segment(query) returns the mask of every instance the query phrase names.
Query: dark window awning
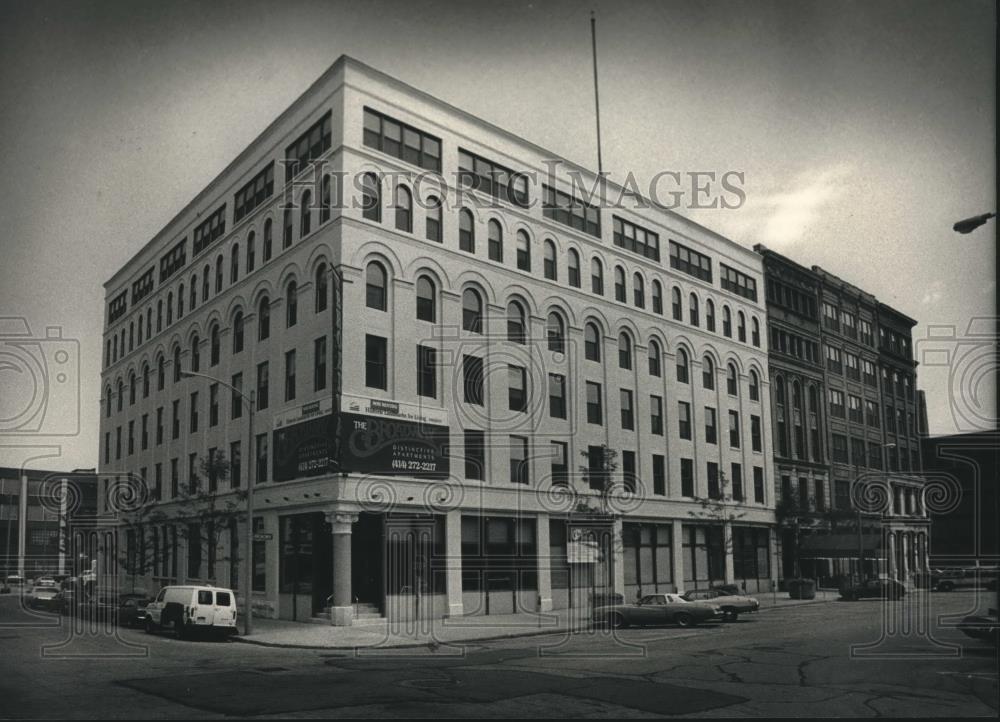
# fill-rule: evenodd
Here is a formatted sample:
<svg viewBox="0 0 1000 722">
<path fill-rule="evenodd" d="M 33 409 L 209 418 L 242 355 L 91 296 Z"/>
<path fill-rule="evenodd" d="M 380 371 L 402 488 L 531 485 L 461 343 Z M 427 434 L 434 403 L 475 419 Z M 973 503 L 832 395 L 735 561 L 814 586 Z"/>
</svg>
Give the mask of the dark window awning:
<svg viewBox="0 0 1000 722">
<path fill-rule="evenodd" d="M 800 547 L 800 555 L 810 557 L 856 557 L 859 549 L 859 539 L 857 534 L 844 533 L 846 534 L 815 534 L 802 539 Z M 863 534 L 861 540 L 865 553 L 874 555 L 883 553 L 881 534 Z"/>
</svg>

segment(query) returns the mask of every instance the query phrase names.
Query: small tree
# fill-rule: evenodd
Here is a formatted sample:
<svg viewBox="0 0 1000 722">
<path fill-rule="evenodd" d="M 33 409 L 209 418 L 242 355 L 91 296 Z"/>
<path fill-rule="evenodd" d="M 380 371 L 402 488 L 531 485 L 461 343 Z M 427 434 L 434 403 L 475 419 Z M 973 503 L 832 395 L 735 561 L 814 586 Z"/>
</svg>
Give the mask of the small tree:
<svg viewBox="0 0 1000 722">
<path fill-rule="evenodd" d="M 598 491 L 599 507 L 594 509 L 585 501 L 580 501 L 577 506 L 577 510 L 583 513 L 611 515 L 611 494 L 614 484 L 613 480 L 618 468 L 618 451 L 603 443 L 599 448 L 601 453 L 598 459 L 592 459 L 590 449 L 581 450 L 581 456 L 587 459 L 587 463 L 580 466 L 580 471 L 588 481 L 590 488 Z"/>
<path fill-rule="evenodd" d="M 717 525 L 721 525 L 723 530 L 723 552 L 727 555 L 733 554 L 734 546 L 732 531 L 732 522 L 745 517 L 747 512 L 739 506 L 743 500 L 736 500 L 733 495 L 731 485 L 724 472 L 720 470 L 718 476 L 718 496 L 694 497 L 700 508 L 688 512 L 691 517 L 705 520 Z"/>
</svg>

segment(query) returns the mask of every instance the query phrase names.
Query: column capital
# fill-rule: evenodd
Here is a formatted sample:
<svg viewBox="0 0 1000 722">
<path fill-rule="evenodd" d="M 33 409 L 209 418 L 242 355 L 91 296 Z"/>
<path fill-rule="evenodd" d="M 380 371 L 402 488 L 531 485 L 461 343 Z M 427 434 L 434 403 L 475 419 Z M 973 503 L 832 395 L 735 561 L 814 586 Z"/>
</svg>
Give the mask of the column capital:
<svg viewBox="0 0 1000 722">
<path fill-rule="evenodd" d="M 329 510 L 324 513 L 327 522 L 331 523 L 334 534 L 350 534 L 353 523 L 357 522 L 359 518 L 359 514 L 357 512 L 345 510 Z"/>
</svg>

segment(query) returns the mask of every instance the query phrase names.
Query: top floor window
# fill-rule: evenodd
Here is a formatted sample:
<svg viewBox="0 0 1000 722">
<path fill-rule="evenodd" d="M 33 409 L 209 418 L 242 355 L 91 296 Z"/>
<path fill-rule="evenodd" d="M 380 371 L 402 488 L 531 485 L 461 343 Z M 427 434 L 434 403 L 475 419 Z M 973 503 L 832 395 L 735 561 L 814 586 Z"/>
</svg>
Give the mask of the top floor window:
<svg viewBox="0 0 1000 722">
<path fill-rule="evenodd" d="M 234 195 L 234 224 L 239 222 L 273 195 L 274 185 L 274 165 L 272 161 Z"/>
<path fill-rule="evenodd" d="M 615 245 L 658 262 L 660 261 L 660 251 L 659 238 L 657 234 L 617 216 L 613 216 L 613 241 Z"/>
<path fill-rule="evenodd" d="M 723 289 L 744 297 L 754 302 L 757 302 L 757 297 L 756 280 L 724 264 L 720 264 L 721 270 L 721 275 L 720 284 Z"/>
<path fill-rule="evenodd" d="M 375 149 L 430 171 L 441 172 L 441 140 L 415 128 L 366 107 L 364 111 L 364 145 Z"/>
<path fill-rule="evenodd" d="M 480 191 L 495 198 L 525 208 L 529 205 L 527 177 L 498 164 L 459 148 L 459 182 L 462 186 Z"/>
<path fill-rule="evenodd" d="M 543 216 L 599 238 L 601 234 L 600 215 L 598 208 L 572 196 L 544 184 Z"/>
<path fill-rule="evenodd" d="M 286 147 L 285 158 L 285 177 L 287 182 L 304 170 L 306 165 L 314 161 L 330 149 L 332 140 L 331 129 L 331 113 L 327 112 L 294 142 Z"/>
<path fill-rule="evenodd" d="M 671 267 L 705 281 L 712 283 L 712 263 L 709 257 L 671 240 L 670 245 L 670 263 Z"/>
</svg>

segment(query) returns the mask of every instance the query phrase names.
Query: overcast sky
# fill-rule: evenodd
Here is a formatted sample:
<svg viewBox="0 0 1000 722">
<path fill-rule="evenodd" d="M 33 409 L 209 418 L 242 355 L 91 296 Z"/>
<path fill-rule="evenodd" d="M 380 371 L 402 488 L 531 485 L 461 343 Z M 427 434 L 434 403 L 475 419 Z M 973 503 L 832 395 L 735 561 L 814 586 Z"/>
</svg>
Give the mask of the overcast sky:
<svg viewBox="0 0 1000 722">
<path fill-rule="evenodd" d="M 967 237 L 951 232 L 953 221 L 995 209 L 995 11 L 990 0 L 819 2 L 802 1 L 491 2 L 32 2 L 0 2 L 0 220 L 0 315 L 26 318 L 36 339 L 51 325 L 80 344 L 81 433 L 73 437 L 17 438 L 0 434 L 0 465 L 18 465 L 24 453 L 3 445 L 52 443 L 62 454 L 30 465 L 43 468 L 97 466 L 103 284 L 341 54 L 347 54 L 585 166 L 596 167 L 588 10 L 597 10 L 605 168 L 620 180 L 627 171 L 644 180 L 661 171 L 742 171 L 747 201 L 739 210 L 679 210 L 694 220 L 750 248 L 759 241 L 807 266 L 818 264 L 918 320 L 914 338 L 919 353 L 929 325 L 951 325 L 963 339 L 970 319 L 994 313 L 996 222 Z M 975 344 L 953 344 L 951 356 L 968 360 L 949 368 L 939 355 L 919 368 L 919 387 L 927 391 L 931 432 L 952 434 L 993 413 L 975 406 L 993 398 L 993 381 L 974 357 Z M 34 384 L 5 358 L 0 336 L 0 429 L 9 429 L 30 398 Z M 974 393 L 965 414 L 953 414 L 953 377 Z M 74 404 L 52 397 L 49 412 L 65 426 Z"/>
</svg>

